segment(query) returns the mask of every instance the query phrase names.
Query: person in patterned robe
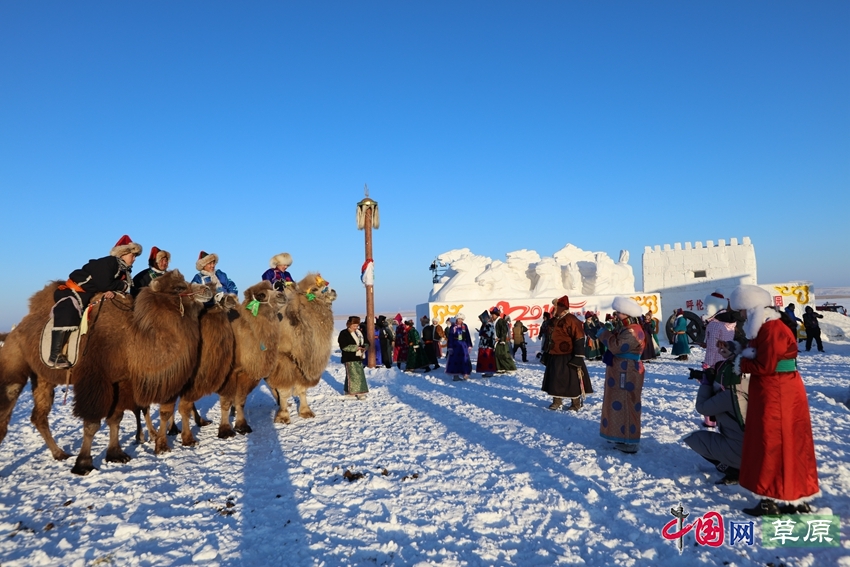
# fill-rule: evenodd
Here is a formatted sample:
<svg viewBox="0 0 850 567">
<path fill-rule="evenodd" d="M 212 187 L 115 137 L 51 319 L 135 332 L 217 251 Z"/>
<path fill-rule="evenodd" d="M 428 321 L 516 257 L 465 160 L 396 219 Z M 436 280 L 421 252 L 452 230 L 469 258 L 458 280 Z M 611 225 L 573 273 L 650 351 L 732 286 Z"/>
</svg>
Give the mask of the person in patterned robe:
<svg viewBox="0 0 850 567">
<path fill-rule="evenodd" d="M 616 317 L 621 323 L 620 329 L 614 331 L 604 330 L 599 333 L 598 338 L 606 347 L 610 353 L 606 367 L 603 402 L 601 414 L 600 435 L 609 442 L 613 442 L 618 450 L 627 453 L 637 453 L 641 432 L 641 397 L 644 378 L 644 366 L 640 358 L 647 339 L 644 331 L 638 321 L 642 314 L 642 310 L 639 304 L 630 298 L 618 296 L 613 303 Z"/>
<path fill-rule="evenodd" d="M 585 336 L 582 322 L 574 315 L 569 312 L 569 299 L 566 295 L 556 300 L 555 311 L 550 323 L 550 331 L 551 345 L 549 349 L 549 357 L 544 373 L 541 389 L 554 397 L 549 409 L 556 410 L 560 408 L 565 397 L 571 398 L 571 406 L 567 409 L 578 412 L 583 406 L 584 397 L 593 391 L 585 363 Z"/>
</svg>

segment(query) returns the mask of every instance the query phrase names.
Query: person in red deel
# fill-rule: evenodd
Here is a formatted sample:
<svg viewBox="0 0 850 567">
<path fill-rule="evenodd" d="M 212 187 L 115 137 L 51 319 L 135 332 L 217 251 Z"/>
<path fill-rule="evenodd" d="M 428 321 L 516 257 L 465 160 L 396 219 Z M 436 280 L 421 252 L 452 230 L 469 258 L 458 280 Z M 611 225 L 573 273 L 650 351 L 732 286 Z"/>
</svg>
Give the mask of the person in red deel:
<svg viewBox="0 0 850 567">
<path fill-rule="evenodd" d="M 749 397 L 739 484 L 762 499 L 756 506 L 742 510 L 747 514 L 755 516 L 811 512 L 807 501 L 819 494 L 817 469 L 809 408 L 804 385 L 796 366 L 798 349 L 796 338 L 781 319 L 781 314 L 773 307 L 770 292 L 754 285 L 741 285 L 733 290 L 730 300 L 731 307 L 746 313 L 744 331 L 749 342 L 747 348 L 735 357 L 735 372 L 751 374 Z M 776 501 L 783 501 L 789 504 L 779 505 Z"/>
</svg>

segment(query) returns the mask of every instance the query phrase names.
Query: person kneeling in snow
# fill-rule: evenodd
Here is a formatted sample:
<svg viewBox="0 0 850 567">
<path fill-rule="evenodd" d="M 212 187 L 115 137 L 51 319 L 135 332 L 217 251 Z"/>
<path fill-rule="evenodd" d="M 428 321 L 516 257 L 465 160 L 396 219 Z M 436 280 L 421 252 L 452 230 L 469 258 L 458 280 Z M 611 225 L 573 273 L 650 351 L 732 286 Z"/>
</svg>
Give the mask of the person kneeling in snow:
<svg viewBox="0 0 850 567">
<path fill-rule="evenodd" d="M 732 360 L 718 362 L 715 368 L 708 368 L 698 372 L 701 376 L 700 387 L 697 395 L 696 410 L 702 414 L 714 416 L 719 431 L 699 430 L 687 435 L 683 441 L 701 456 L 716 466 L 719 471 L 726 475 L 715 484 L 738 484 L 742 456 L 749 381 L 749 376 L 744 377 L 734 372 Z M 730 354 L 729 349 L 721 347 L 719 353 L 727 359 Z"/>
</svg>

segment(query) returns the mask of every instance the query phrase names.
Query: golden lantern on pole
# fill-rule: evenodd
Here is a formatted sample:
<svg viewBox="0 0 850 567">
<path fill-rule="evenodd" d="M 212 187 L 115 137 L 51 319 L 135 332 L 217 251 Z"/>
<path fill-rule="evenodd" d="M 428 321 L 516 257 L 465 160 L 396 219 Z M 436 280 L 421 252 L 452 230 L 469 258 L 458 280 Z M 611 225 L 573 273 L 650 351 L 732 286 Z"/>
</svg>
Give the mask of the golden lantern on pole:
<svg viewBox="0 0 850 567">
<path fill-rule="evenodd" d="M 365 261 L 361 270 L 361 277 L 366 289 L 366 338 L 372 346 L 367 352 L 367 366 L 374 369 L 376 365 L 376 349 L 381 347 L 375 344 L 374 285 L 374 264 L 372 250 L 372 229 L 379 229 L 379 222 L 378 203 L 369 198 L 368 186 L 364 185 L 365 197 L 357 205 L 356 218 L 358 230 L 365 230 Z"/>
</svg>

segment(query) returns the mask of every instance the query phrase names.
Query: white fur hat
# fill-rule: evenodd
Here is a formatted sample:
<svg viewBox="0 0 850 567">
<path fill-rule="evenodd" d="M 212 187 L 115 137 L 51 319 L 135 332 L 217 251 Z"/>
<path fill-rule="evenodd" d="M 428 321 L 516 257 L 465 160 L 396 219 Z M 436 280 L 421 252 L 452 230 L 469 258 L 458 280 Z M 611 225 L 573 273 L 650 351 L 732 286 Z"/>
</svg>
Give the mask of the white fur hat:
<svg viewBox="0 0 850 567">
<path fill-rule="evenodd" d="M 275 268 L 280 265 L 292 266 L 292 258 L 290 254 L 285 252 L 273 256 L 270 260 L 270 267 Z"/>
<path fill-rule="evenodd" d="M 740 310 L 748 310 L 761 307 L 770 307 L 773 303 L 770 293 L 766 290 L 758 286 L 745 284 L 737 286 L 732 292 L 730 298 L 730 304 L 733 309 Z"/>
<path fill-rule="evenodd" d="M 196 269 L 201 272 L 207 264 L 211 262 L 217 264 L 219 260 L 217 254 L 213 253 L 208 254 L 204 251 L 200 251 L 198 259 L 196 262 Z"/>
<path fill-rule="evenodd" d="M 717 312 L 726 308 L 728 302 L 719 289 L 706 297 L 704 301 L 706 313 L 707 317 L 711 317 L 717 313 Z"/>
<path fill-rule="evenodd" d="M 639 304 L 634 300 L 630 298 L 622 296 L 617 296 L 613 302 L 613 309 L 618 312 L 636 318 L 643 315 L 643 310 Z"/>
<path fill-rule="evenodd" d="M 456 320 L 466 320 L 466 316 L 462 313 L 458 313 L 455 317 Z"/>
</svg>

